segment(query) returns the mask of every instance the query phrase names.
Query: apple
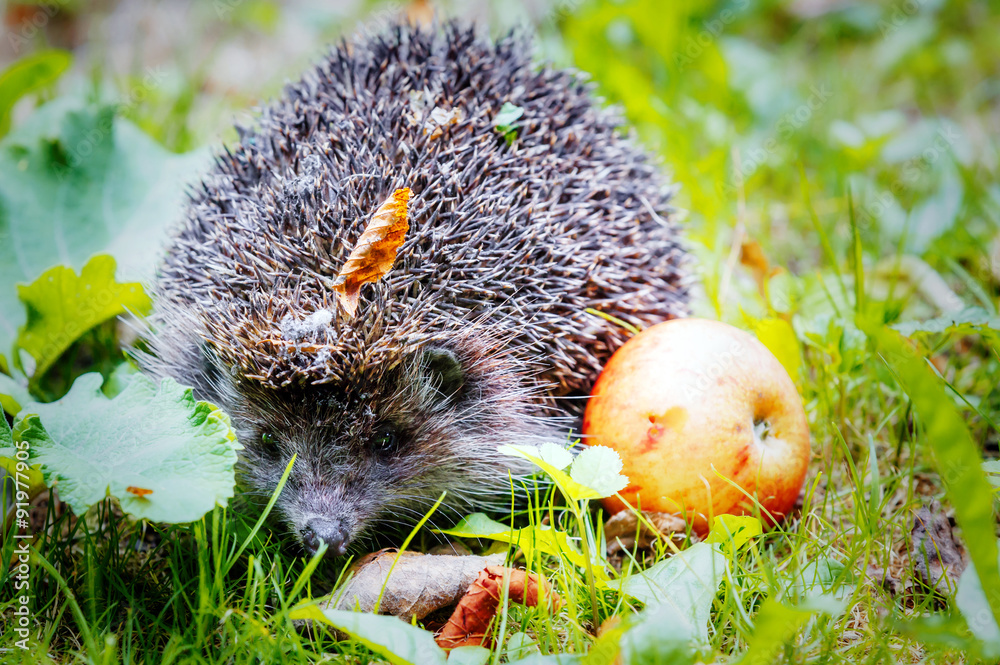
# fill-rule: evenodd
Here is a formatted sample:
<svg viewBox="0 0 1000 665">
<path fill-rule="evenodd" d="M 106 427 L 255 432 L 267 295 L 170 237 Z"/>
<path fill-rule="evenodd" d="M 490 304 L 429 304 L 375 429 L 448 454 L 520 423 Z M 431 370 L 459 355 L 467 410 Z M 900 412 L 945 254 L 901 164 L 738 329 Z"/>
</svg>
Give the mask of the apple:
<svg viewBox="0 0 1000 665">
<path fill-rule="evenodd" d="M 620 454 L 630 484 L 619 494 L 631 505 L 645 511 L 679 513 L 689 519 L 697 532 L 705 533 L 714 514 L 754 514 L 754 496 L 762 507 L 761 515 L 770 527 L 789 514 L 803 485 L 810 455 L 810 435 L 802 402 L 792 379 L 774 355 L 751 334 L 717 321 L 686 317 L 657 324 L 636 335 L 614 353 L 595 384 L 585 412 L 583 430 L 585 444 L 610 446 Z M 627 507 L 617 496 L 603 500 L 605 509 L 613 514 Z"/>
</svg>

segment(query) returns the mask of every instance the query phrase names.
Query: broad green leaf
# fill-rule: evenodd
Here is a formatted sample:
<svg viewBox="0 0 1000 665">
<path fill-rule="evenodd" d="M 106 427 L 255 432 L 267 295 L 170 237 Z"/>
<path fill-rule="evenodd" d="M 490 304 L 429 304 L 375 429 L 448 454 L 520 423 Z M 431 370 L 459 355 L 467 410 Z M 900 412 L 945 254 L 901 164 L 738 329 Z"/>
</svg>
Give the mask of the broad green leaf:
<svg viewBox="0 0 1000 665">
<path fill-rule="evenodd" d="M 436 644 L 432 633 L 408 624 L 395 617 L 330 609 L 322 610 L 313 604 L 291 610 L 289 617 L 294 620 L 313 620 L 335 627 L 394 665 L 443 665 L 447 662 L 445 652 Z"/>
<path fill-rule="evenodd" d="M 497 540 L 500 534 L 508 534 L 519 531 L 490 518 L 484 513 L 472 513 L 464 518 L 451 529 L 438 531 L 441 533 L 466 538 L 485 538 Z"/>
<path fill-rule="evenodd" d="M 548 655 L 534 654 L 525 658 L 508 663 L 508 665 L 582 665 L 582 656 L 575 654 L 550 654 Z"/>
<path fill-rule="evenodd" d="M 717 543 L 724 547 L 732 543 L 733 551 L 737 551 L 745 544 L 763 532 L 760 520 L 752 516 L 740 516 L 724 514 L 715 516 L 711 530 L 705 542 L 712 543 Z"/>
<path fill-rule="evenodd" d="M 546 443 L 538 446 L 538 455 L 541 459 L 557 469 L 564 470 L 573 463 L 574 457 L 573 453 L 569 450 L 559 445 L 552 443 Z"/>
<path fill-rule="evenodd" d="M 632 625 L 627 616 L 623 620 L 607 627 L 603 626 L 598 636 L 583 659 L 581 665 L 615 665 L 619 660 L 619 655 L 622 650 L 622 640 L 624 635 Z"/>
<path fill-rule="evenodd" d="M 623 467 L 622 460 L 616 451 L 605 446 L 588 446 L 576 457 L 570 470 L 570 476 L 572 480 L 594 491 L 601 498 L 612 496 L 626 487 L 628 483 L 628 478 L 620 473 Z"/>
<path fill-rule="evenodd" d="M 622 639 L 623 662 L 633 665 L 658 665 L 666 663 L 673 665 L 681 665 L 694 662 L 694 643 L 698 639 L 704 640 L 707 635 L 707 615 L 705 628 L 702 632 L 694 628 L 683 609 L 669 603 L 664 603 L 649 607 L 638 616 L 638 620 L 625 634 Z"/>
<path fill-rule="evenodd" d="M 115 281 L 116 262 L 110 255 L 98 255 L 89 260 L 78 276 L 72 268 L 57 266 L 48 270 L 29 286 L 18 285 L 19 298 L 27 305 L 28 323 L 21 329 L 17 342 L 18 347 L 28 352 L 36 361 L 35 376 L 41 376 L 75 340 L 92 327 L 125 312 L 146 314 L 152 306 L 140 283 L 121 284 Z"/>
<path fill-rule="evenodd" d="M 896 620 L 891 623 L 892 632 L 921 644 L 940 646 L 965 654 L 968 658 L 967 662 L 979 662 L 970 655 L 978 653 L 985 656 L 992 655 L 995 659 L 1000 653 L 989 654 L 990 646 L 979 642 L 975 636 L 970 634 L 966 623 L 960 613 L 955 612 L 949 613 L 936 612 L 906 620 Z"/>
<path fill-rule="evenodd" d="M 0 455 L 14 452 L 14 444 L 12 432 L 9 425 L 4 417 L 0 413 Z"/>
<path fill-rule="evenodd" d="M 781 363 L 793 381 L 798 381 L 801 372 L 802 358 L 799 342 L 791 325 L 783 319 L 777 318 L 764 318 L 754 322 L 753 329 L 756 336 Z"/>
<path fill-rule="evenodd" d="M 919 333 L 931 334 L 954 333 L 965 335 L 978 333 L 987 330 L 1000 331 L 1000 316 L 992 315 L 981 307 L 967 307 L 957 312 L 922 321 L 912 321 L 895 324 L 891 327 L 905 336 L 911 337 Z"/>
<path fill-rule="evenodd" d="M 986 475 L 988 481 L 995 487 L 1000 487 L 1000 460 L 992 460 L 983 462 L 982 467 Z"/>
<path fill-rule="evenodd" d="M 1000 655 L 1000 629 L 976 569 L 974 563 L 966 568 L 959 580 L 955 597 L 955 604 L 965 619 L 970 631 L 983 643 L 984 649 L 990 655 L 994 657 Z M 992 595 L 997 595 L 995 590 Z"/>
<path fill-rule="evenodd" d="M 11 113 L 16 102 L 29 93 L 45 88 L 55 82 L 70 65 L 72 61 L 72 54 L 67 51 L 52 49 L 48 49 L 31 54 L 15 62 L 0 74 L 0 138 L 10 130 Z"/>
<path fill-rule="evenodd" d="M 986 477 L 978 447 L 940 381 L 928 367 L 925 359 L 898 333 L 874 321 L 859 317 L 859 325 L 876 344 L 878 352 L 895 374 L 901 386 L 912 402 L 913 410 L 924 427 L 926 441 L 933 453 L 938 471 L 948 498 L 954 507 L 956 521 L 961 528 L 971 560 L 985 589 L 994 620 L 1000 618 L 1000 570 L 997 544 L 994 536 L 995 524 L 991 486 Z"/>
<path fill-rule="evenodd" d="M 30 466 L 23 460 L 17 458 L 18 449 L 15 445 L 12 431 L 4 416 L 0 412 L 0 468 L 4 469 L 15 481 L 15 490 L 27 492 L 28 496 L 32 497 L 45 488 L 43 476 L 37 466 Z M 22 458 L 30 454 L 27 450 L 22 450 Z M 21 501 L 21 497 L 16 500 Z"/>
<path fill-rule="evenodd" d="M 21 410 L 21 405 L 32 401 L 27 386 L 16 379 L 8 375 L 0 373 L 0 407 L 6 412 L 12 415 L 16 415 Z"/>
<path fill-rule="evenodd" d="M 102 391 L 107 397 L 112 398 L 123 392 L 128 385 L 140 372 L 138 368 L 129 361 L 124 361 L 119 364 L 107 378 L 102 386 Z"/>
<path fill-rule="evenodd" d="M 504 647 L 504 657 L 509 661 L 514 661 L 518 659 L 523 659 L 536 654 L 540 654 L 540 652 L 537 641 L 525 632 L 514 632 L 508 639 Z"/>
<path fill-rule="evenodd" d="M 745 655 L 739 662 L 746 665 L 768 665 L 778 661 L 782 647 L 792 639 L 811 617 L 814 613 L 810 611 L 788 607 L 768 597 L 762 605 L 755 618 L 754 632 Z"/>
<path fill-rule="evenodd" d="M 438 532 L 451 536 L 467 538 L 483 538 L 511 544 L 522 549 L 526 559 L 531 560 L 533 553 L 536 549 L 546 554 L 557 557 L 564 556 L 573 566 L 582 567 L 586 566 L 586 560 L 571 542 L 568 535 L 564 532 L 553 529 L 548 526 L 524 527 L 520 529 L 514 529 L 493 520 L 482 513 L 475 513 L 463 518 L 454 528 Z"/>
<path fill-rule="evenodd" d="M 19 329 L 26 323 L 26 313 L 13 284 L 33 282 L 55 264 L 80 270 L 94 254 L 109 253 L 118 261 L 118 278 L 124 282 L 151 278 L 169 226 L 181 217 L 185 183 L 195 181 L 208 163 L 207 152 L 173 155 L 127 121 L 115 118 L 113 107 L 93 105 L 76 98 L 62 98 L 44 105 L 0 142 L 0 370 L 6 365 L 2 357 L 9 356 Z"/>
<path fill-rule="evenodd" d="M 533 463 L 548 474 L 556 484 L 568 500 L 575 501 L 602 498 L 600 493 L 573 480 L 570 475 L 552 465 L 541 458 L 537 447 L 524 445 L 504 445 L 498 447 L 498 451 L 503 454 L 528 460 Z"/>
<path fill-rule="evenodd" d="M 505 102 L 494 118 L 494 128 L 500 133 L 505 135 L 517 127 L 517 121 L 523 116 L 524 110 L 522 107 L 513 104 L 509 102 Z"/>
<path fill-rule="evenodd" d="M 110 400 L 100 392 L 102 380 L 100 374 L 85 374 L 77 379 L 66 396 L 54 403 L 25 405 L 15 431 L 18 439 L 30 442 L 32 461 L 40 463 L 48 484 L 58 483 L 60 497 L 79 515 L 110 494 L 118 499 L 124 513 L 160 522 L 181 523 L 197 520 L 216 505 L 225 505 L 233 495 L 237 444 L 227 416 L 210 404 L 196 401 L 190 390 L 167 378 L 158 385 L 146 376 L 136 377 L 122 393 Z"/>
<path fill-rule="evenodd" d="M 682 551 L 644 571 L 634 573 L 624 580 L 609 582 L 609 586 L 652 607 L 668 603 L 686 623 L 692 636 L 703 641 L 707 640 L 709 612 L 714 598 L 727 570 L 726 558 L 715 545 L 703 542 Z"/>
<path fill-rule="evenodd" d="M 447 661 L 448 665 L 486 665 L 490 659 L 491 651 L 485 647 L 477 646 L 464 646 L 450 650 Z"/>
</svg>

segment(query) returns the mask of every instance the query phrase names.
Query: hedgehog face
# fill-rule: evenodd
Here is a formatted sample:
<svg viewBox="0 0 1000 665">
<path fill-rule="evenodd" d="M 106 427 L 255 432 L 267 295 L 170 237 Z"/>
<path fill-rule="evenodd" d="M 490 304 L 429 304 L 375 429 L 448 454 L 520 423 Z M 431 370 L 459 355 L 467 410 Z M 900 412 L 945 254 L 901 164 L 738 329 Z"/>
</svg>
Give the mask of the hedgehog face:
<svg viewBox="0 0 1000 665">
<path fill-rule="evenodd" d="M 494 409 L 483 409 L 483 378 L 466 372 L 454 351 L 431 347 L 387 374 L 359 378 L 350 385 L 302 386 L 284 390 L 267 389 L 246 381 L 235 387 L 242 403 L 234 418 L 244 449 L 241 462 L 241 484 L 247 493 L 271 495 L 293 454 L 297 458 L 276 506 L 305 550 L 313 553 L 324 540 L 333 554 L 344 554 L 374 523 L 404 526 L 418 521 L 445 490 L 449 498 L 435 517 L 455 517 L 484 500 L 496 488 L 484 487 L 484 478 L 507 480 L 507 474 L 497 472 L 507 464 L 496 453 L 498 430 L 517 431 L 513 424 L 482 419 Z"/>
</svg>

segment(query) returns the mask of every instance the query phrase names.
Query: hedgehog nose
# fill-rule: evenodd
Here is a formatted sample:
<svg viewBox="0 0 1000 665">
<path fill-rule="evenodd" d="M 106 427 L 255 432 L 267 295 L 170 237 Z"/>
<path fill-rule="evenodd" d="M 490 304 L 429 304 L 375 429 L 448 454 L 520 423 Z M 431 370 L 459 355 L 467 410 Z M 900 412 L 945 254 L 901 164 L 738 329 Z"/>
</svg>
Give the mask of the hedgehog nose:
<svg viewBox="0 0 1000 665">
<path fill-rule="evenodd" d="M 303 544 L 310 554 L 315 554 L 323 541 L 328 545 L 327 554 L 344 555 L 347 549 L 348 535 L 347 530 L 343 528 L 339 522 L 325 519 L 319 518 L 308 521 L 305 527 L 300 532 Z"/>
</svg>

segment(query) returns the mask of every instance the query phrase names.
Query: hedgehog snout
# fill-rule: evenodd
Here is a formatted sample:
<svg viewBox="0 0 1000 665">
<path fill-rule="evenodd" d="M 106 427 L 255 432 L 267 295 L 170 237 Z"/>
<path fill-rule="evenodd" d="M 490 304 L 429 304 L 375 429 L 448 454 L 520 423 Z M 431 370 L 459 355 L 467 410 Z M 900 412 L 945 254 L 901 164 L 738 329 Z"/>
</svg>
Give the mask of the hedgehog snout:
<svg viewBox="0 0 1000 665">
<path fill-rule="evenodd" d="M 303 544 L 310 555 L 315 554 L 323 541 L 328 545 L 327 555 L 346 555 L 350 535 L 348 531 L 340 520 L 321 518 L 315 518 L 308 521 L 300 531 L 300 536 Z"/>
</svg>

